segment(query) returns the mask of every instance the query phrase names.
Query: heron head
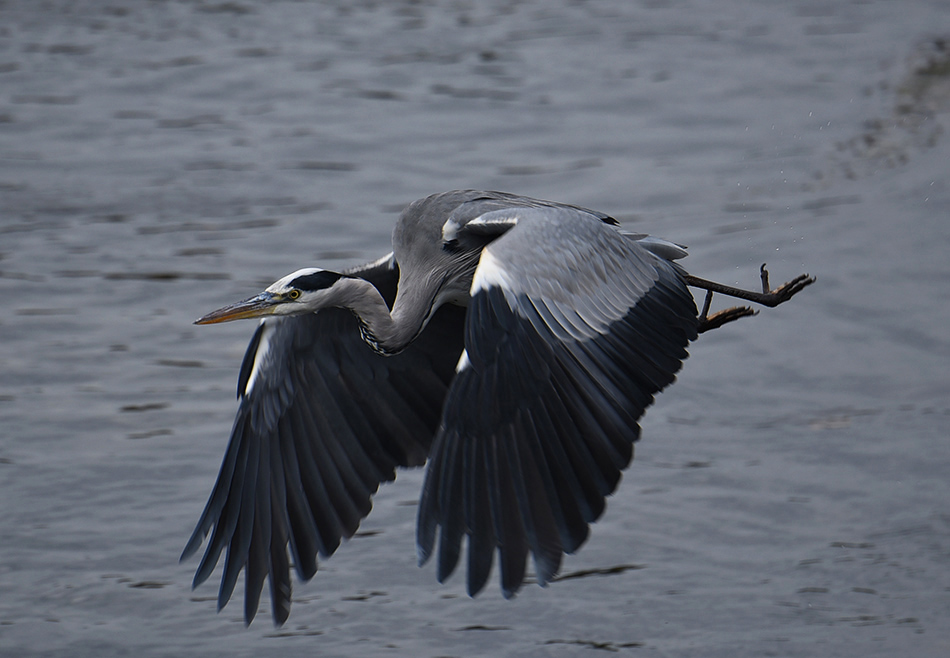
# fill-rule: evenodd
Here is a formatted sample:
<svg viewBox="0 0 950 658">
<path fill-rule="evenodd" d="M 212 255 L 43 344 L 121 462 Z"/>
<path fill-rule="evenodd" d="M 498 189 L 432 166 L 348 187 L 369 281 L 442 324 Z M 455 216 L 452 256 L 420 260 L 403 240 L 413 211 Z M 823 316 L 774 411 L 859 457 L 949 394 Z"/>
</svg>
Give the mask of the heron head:
<svg viewBox="0 0 950 658">
<path fill-rule="evenodd" d="M 274 315 L 298 315 L 314 312 L 322 308 L 338 305 L 338 282 L 347 276 L 334 272 L 315 268 L 305 268 L 292 273 L 280 279 L 259 294 L 244 300 L 213 311 L 196 320 L 194 324 L 209 324 Z"/>
</svg>

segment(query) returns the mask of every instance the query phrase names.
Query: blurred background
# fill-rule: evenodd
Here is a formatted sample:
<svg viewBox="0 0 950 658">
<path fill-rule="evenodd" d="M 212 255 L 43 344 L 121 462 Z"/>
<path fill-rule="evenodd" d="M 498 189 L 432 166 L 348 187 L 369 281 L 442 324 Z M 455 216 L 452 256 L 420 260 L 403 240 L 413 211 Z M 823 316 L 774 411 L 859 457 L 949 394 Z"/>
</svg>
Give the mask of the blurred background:
<svg viewBox="0 0 950 658">
<path fill-rule="evenodd" d="M 594 650 L 649 656 L 944 656 L 950 654 L 950 339 L 950 267 L 945 254 L 950 234 L 950 26 L 945 0 L 765 3 L 734 0 L 272 1 L 5 1 L 0 2 L 0 629 L 0 655 L 587 656 Z M 788 304 L 702 337 L 676 383 L 646 414 L 637 456 L 585 547 L 563 564 L 564 579 L 504 601 L 495 583 L 474 601 L 465 596 L 463 577 L 438 585 L 433 566 L 415 567 L 414 522 L 422 471 L 407 471 L 381 490 L 363 527 L 307 584 L 295 583 L 293 615 L 280 630 L 270 625 L 267 594 L 256 623 L 243 628 L 239 588 L 230 607 L 215 614 L 216 577 L 192 593 L 195 559 L 179 565 L 178 556 L 212 488 L 236 407 L 233 385 L 253 324 L 192 327 L 193 319 L 305 265 L 337 269 L 387 254 L 392 225 L 405 204 L 431 193 L 467 187 L 495 189 L 582 205 L 612 214 L 631 229 L 689 245 L 688 269 L 698 276 L 753 288 L 766 261 L 776 284 L 807 270 L 819 282 Z"/>
</svg>

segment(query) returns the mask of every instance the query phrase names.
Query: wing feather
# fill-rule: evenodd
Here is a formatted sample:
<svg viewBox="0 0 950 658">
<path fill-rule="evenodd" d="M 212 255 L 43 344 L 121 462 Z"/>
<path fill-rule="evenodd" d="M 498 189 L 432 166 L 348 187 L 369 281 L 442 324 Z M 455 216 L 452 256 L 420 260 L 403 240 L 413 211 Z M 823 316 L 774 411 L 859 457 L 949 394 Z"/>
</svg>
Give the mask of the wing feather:
<svg viewBox="0 0 950 658">
<path fill-rule="evenodd" d="M 281 460 L 283 464 L 284 492 L 288 523 L 295 531 L 287 537 L 293 557 L 293 561 L 299 577 L 306 581 L 313 577 L 317 571 L 316 556 L 318 552 L 326 554 L 319 536 L 313 514 L 304 489 L 298 456 L 291 439 L 293 435 L 289 425 L 292 421 L 286 417 L 281 420 L 281 426 L 278 433 L 281 452 Z"/>
<path fill-rule="evenodd" d="M 495 522 L 498 539 L 501 587 L 504 598 L 511 598 L 520 588 L 525 576 L 528 547 L 525 524 L 521 505 L 516 504 L 517 494 L 515 483 L 517 472 L 513 466 L 511 436 L 501 438 L 495 445 L 493 466 L 497 474 L 495 492 L 495 498 L 492 502 L 492 511 Z"/>
<path fill-rule="evenodd" d="M 493 561 L 493 550 L 497 540 L 492 523 L 491 502 L 486 460 L 488 452 L 484 441 L 470 441 L 466 447 L 469 453 L 466 459 L 467 464 L 465 489 L 469 494 L 466 504 L 465 517 L 467 526 L 470 530 L 472 549 L 468 551 L 468 571 L 469 593 L 471 594 L 483 588 L 490 574 Z"/>
<path fill-rule="evenodd" d="M 451 573 L 457 564 L 461 550 L 461 541 L 465 528 L 464 515 L 456 513 L 452 517 L 444 519 L 441 524 L 441 534 L 439 544 L 439 567 L 437 575 L 438 581 L 443 582 Z M 458 510 L 463 507 L 462 491 L 463 477 L 465 463 L 463 457 L 458 453 L 461 447 L 460 442 L 455 442 L 449 446 L 450 452 L 446 457 L 445 466 L 450 471 L 443 474 L 440 479 L 449 485 L 442 488 L 440 506 L 444 508 Z"/>
</svg>

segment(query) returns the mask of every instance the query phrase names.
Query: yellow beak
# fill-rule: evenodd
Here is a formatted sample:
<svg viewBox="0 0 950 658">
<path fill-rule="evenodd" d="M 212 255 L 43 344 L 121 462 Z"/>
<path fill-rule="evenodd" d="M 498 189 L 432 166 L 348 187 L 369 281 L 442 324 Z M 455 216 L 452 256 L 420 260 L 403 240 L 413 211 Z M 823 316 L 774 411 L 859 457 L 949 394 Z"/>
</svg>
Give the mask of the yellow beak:
<svg viewBox="0 0 950 658">
<path fill-rule="evenodd" d="M 272 314 L 280 299 L 271 293 L 265 292 L 234 304 L 229 305 L 213 311 L 193 322 L 199 325 L 221 323 L 235 320 L 257 318 Z"/>
</svg>

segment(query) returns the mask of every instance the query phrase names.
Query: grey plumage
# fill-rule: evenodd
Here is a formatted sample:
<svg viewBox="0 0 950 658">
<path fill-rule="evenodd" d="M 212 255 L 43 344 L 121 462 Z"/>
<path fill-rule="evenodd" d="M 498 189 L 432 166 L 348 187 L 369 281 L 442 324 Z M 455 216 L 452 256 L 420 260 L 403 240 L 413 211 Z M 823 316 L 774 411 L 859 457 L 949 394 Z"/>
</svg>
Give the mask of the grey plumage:
<svg viewBox="0 0 950 658">
<path fill-rule="evenodd" d="M 417 522 L 420 563 L 437 553 L 439 581 L 454 572 L 467 536 L 469 594 L 482 590 L 497 554 L 503 593 L 513 595 L 523 583 L 528 553 L 532 554 L 541 585 L 555 577 L 563 555 L 579 549 L 631 459 L 640 417 L 657 392 L 672 382 L 698 333 L 751 313 L 750 308 L 732 309 L 713 316 L 698 313 L 687 285 L 709 288 L 672 261 L 686 254 L 681 246 L 647 236 L 624 235 L 610 216 L 576 207 L 496 192 L 454 191 L 416 201 L 402 214 L 393 232 L 393 255 L 343 274 L 308 268 L 286 276 L 260 295 L 204 316 L 199 323 L 265 316 L 248 349 L 239 380 L 240 405 L 225 458 L 210 500 L 181 557 L 194 553 L 210 532 L 210 539 L 195 577 L 196 586 L 209 576 L 223 549 L 227 550 L 218 606 L 226 605 L 241 569 L 246 569 L 245 620 L 253 620 L 265 578 L 270 580 L 274 621 L 283 624 L 290 608 L 289 552 L 300 579 L 309 580 L 317 571 L 317 555 L 328 557 L 358 528 L 380 483 L 395 478 L 395 467 L 428 464 Z M 783 302 L 814 280 L 803 275 L 775 291 L 741 292 L 744 298 L 771 305 Z"/>
</svg>

